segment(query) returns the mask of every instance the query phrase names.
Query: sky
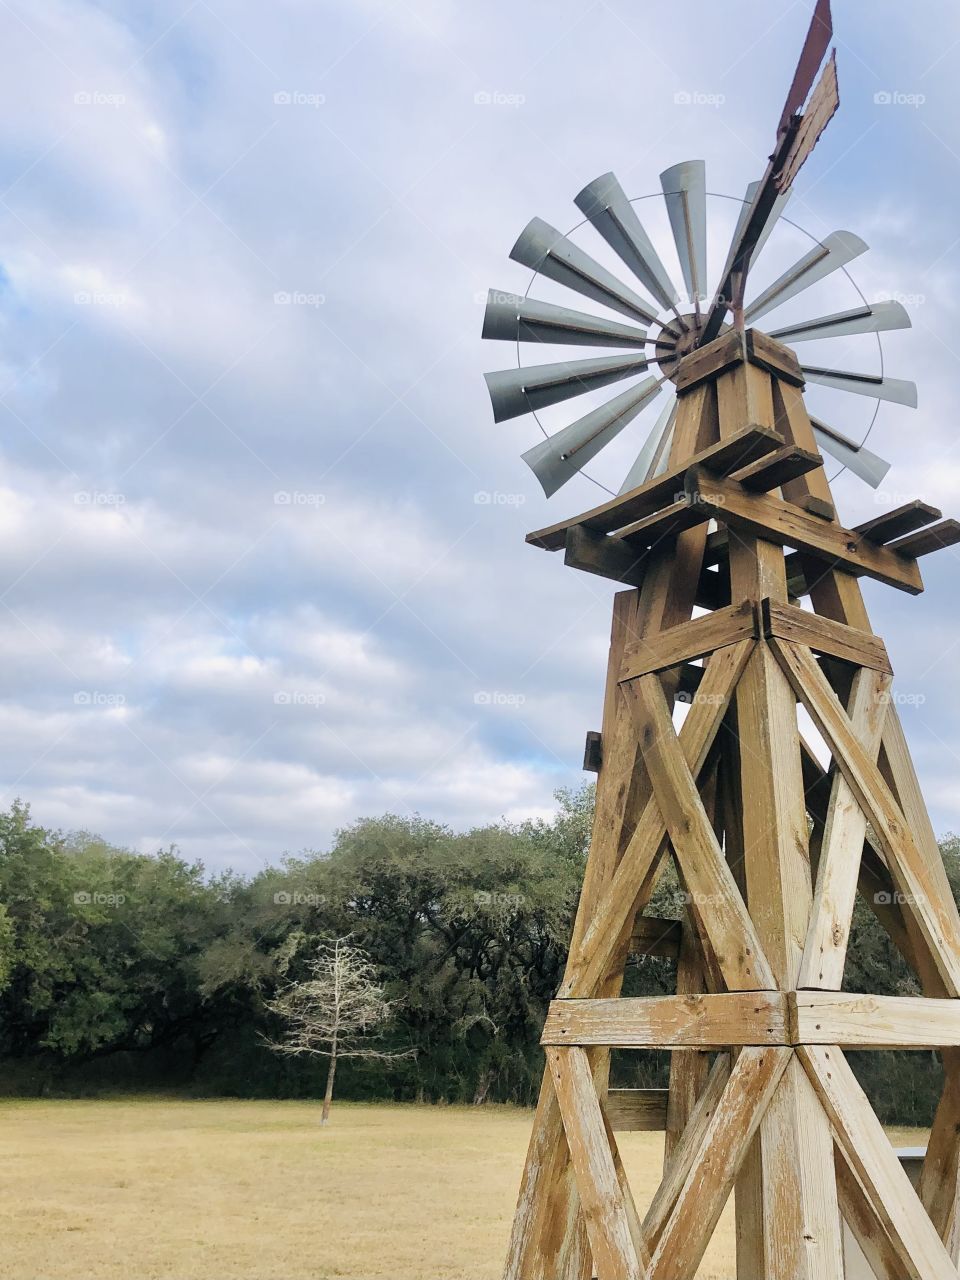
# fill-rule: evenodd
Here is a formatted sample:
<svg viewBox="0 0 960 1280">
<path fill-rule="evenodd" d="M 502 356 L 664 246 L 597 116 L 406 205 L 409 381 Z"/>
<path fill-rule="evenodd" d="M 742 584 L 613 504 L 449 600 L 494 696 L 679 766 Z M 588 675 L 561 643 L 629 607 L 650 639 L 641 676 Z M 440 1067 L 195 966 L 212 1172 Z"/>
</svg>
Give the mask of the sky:
<svg viewBox="0 0 960 1280">
<path fill-rule="evenodd" d="M 660 170 L 691 157 L 707 161 L 714 276 L 739 196 L 762 171 L 812 6 L 778 0 L 689 1 L 657 23 L 653 7 L 625 1 L 466 4 L 447 1 L 170 0 L 165 4 L 2 0 L 0 160 L 0 804 L 22 796 L 43 826 L 90 830 L 146 853 L 171 844 L 210 867 L 254 872 L 288 852 L 328 848 L 334 831 L 363 815 L 417 812 L 458 828 L 552 813 L 556 788 L 579 785 L 584 733 L 599 726 L 613 587 L 524 544 L 524 533 L 598 502 L 596 484 L 579 477 L 548 502 L 519 455 L 541 437 L 531 417 L 494 425 L 481 373 L 516 363 L 511 347 L 479 339 L 487 287 L 526 290 L 531 274 L 507 258 L 515 238 L 533 215 L 567 231 L 581 220 L 572 198 L 592 178 L 613 169 L 632 198 L 658 193 Z M 834 490 L 849 525 L 918 496 L 960 515 L 957 427 L 960 120 L 956 105 L 960 10 L 943 0 L 912 6 L 834 0 L 842 109 L 799 179 L 786 224 L 765 249 L 766 283 L 814 237 L 849 228 L 872 246 L 850 269 L 867 298 L 903 298 L 914 328 L 884 338 L 886 372 L 920 383 L 920 410 L 883 406 L 869 445 L 895 464 L 878 494 L 844 474 Z M 892 657 L 905 725 L 937 831 L 960 830 L 960 554 L 953 548 L 923 562 L 927 593 L 918 599 L 869 583 L 867 604 Z M 873 372 L 877 346 L 864 338 L 822 345 L 824 362 Z M 862 435 L 874 406 L 818 390 L 835 426 Z M 851 283 L 839 277 L 800 316 L 855 306 Z M 628 465 L 643 431 L 610 452 Z M 656 240 L 676 276 L 670 240 Z M 577 240 L 602 261 L 602 241 Z M 667 226 L 651 199 L 651 228 Z M 567 405 L 547 425 L 573 420 Z"/>
</svg>

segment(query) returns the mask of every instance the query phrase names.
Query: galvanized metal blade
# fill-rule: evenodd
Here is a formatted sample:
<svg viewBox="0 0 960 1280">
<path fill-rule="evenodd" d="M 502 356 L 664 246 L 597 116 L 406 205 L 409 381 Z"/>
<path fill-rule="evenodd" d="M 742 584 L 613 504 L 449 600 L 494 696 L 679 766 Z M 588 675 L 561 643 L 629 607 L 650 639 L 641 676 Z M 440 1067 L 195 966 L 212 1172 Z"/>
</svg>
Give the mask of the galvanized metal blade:
<svg viewBox="0 0 960 1280">
<path fill-rule="evenodd" d="M 645 357 L 614 356 L 594 359 L 579 360 L 492 372 L 484 375 L 492 403 L 495 421 L 500 422 L 580 395 L 647 370 L 648 362 Z"/>
<path fill-rule="evenodd" d="M 790 325 L 770 332 L 769 336 L 783 342 L 797 343 L 811 340 L 911 328 L 911 320 L 904 307 L 899 302 L 891 301 L 865 305 L 855 309 Z"/>
<path fill-rule="evenodd" d="M 499 290 L 491 289 L 488 293 L 482 335 L 485 339 L 571 345 L 629 348 L 643 348 L 647 342 L 647 331 L 630 325 Z"/>
<path fill-rule="evenodd" d="M 918 403 L 917 386 L 911 381 L 839 370 L 825 369 L 813 366 L 800 365 L 806 381 L 848 392 L 916 408 Z"/>
<path fill-rule="evenodd" d="M 815 418 L 811 418 L 815 438 L 820 448 L 825 451 L 873 488 L 878 488 L 892 465 L 862 445 L 858 445 L 847 437 Z"/>
<path fill-rule="evenodd" d="M 523 460 L 530 466 L 548 498 L 572 478 L 627 426 L 660 392 L 661 380 L 649 377 L 637 386 L 623 393 L 523 454 Z"/>
<path fill-rule="evenodd" d="M 610 246 L 664 308 L 672 310 L 678 299 L 678 294 L 655 248 L 615 175 L 611 172 L 603 175 L 587 185 L 575 198 L 575 203 Z"/>
<path fill-rule="evenodd" d="M 831 234 L 790 268 L 749 306 L 745 310 L 746 323 L 751 323 L 828 276 L 868 250 L 868 245 L 859 237 L 848 231 L 839 231 Z"/>
<path fill-rule="evenodd" d="M 705 163 L 700 160 L 683 162 L 664 171 L 660 176 L 661 184 L 687 292 L 691 301 L 704 300 L 707 296 L 707 235 Z"/>
<path fill-rule="evenodd" d="M 761 183 L 757 181 L 749 184 L 745 194 L 744 201 L 732 239 L 723 275 L 725 279 L 740 249 L 742 237 Z M 752 251 L 750 262 L 752 268 L 768 240 L 785 207 L 790 200 L 792 192 L 789 190 L 775 199 L 767 222 Z"/>
<path fill-rule="evenodd" d="M 618 312 L 651 324 L 657 317 L 639 296 L 561 233 L 541 219 L 533 218 L 521 234 L 510 253 L 512 259 Z"/>
<path fill-rule="evenodd" d="M 666 441 L 672 435 L 677 415 L 677 402 L 674 398 L 664 408 L 642 447 L 635 461 L 631 467 L 619 491 L 620 495 L 626 493 L 644 484 L 651 478 Z"/>
</svg>

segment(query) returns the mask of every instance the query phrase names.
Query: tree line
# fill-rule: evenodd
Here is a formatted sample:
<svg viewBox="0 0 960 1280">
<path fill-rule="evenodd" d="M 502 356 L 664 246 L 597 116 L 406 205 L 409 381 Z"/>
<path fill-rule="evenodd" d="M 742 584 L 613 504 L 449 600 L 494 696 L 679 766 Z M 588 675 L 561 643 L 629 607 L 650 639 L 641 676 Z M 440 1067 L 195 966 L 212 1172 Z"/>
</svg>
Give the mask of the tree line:
<svg viewBox="0 0 960 1280">
<path fill-rule="evenodd" d="M 329 849 L 288 857 L 252 876 L 208 873 L 171 847 L 149 856 L 118 848 L 89 833 L 59 833 L 33 823 L 27 806 L 18 802 L 0 816 L 0 1087 L 9 1093 L 74 1095 L 121 1089 L 175 1089 L 201 1096 L 322 1097 L 327 1079 L 323 1061 L 269 1052 L 278 1035 L 277 999 L 290 983 L 308 980 L 319 947 L 331 939 L 347 937 L 362 950 L 390 1005 L 391 1015 L 377 1038 L 381 1053 L 344 1061 L 336 1083 L 339 1098 L 531 1104 L 536 1098 L 543 1064 L 538 1039 L 548 1002 L 559 986 L 588 846 L 593 804 L 592 786 L 561 792 L 553 820 L 495 824 L 459 833 L 420 817 L 364 818 L 336 834 Z M 941 1084 L 936 1054 L 883 1052 L 856 1056 L 854 1066 L 884 1120 L 905 1124 L 929 1124 Z M 915 995 L 918 985 L 870 911 L 858 902 L 845 986 L 848 990 Z M 626 1086 L 666 1083 L 667 1054 L 616 1052 L 612 1082 Z M 675 989 L 674 961 L 642 956 L 629 966 L 624 994 L 660 995 Z M 679 884 L 669 870 L 662 878 L 649 913 L 679 920 L 683 902 Z M 950 836 L 941 845 L 955 893 L 960 886 L 960 839 Z"/>
</svg>

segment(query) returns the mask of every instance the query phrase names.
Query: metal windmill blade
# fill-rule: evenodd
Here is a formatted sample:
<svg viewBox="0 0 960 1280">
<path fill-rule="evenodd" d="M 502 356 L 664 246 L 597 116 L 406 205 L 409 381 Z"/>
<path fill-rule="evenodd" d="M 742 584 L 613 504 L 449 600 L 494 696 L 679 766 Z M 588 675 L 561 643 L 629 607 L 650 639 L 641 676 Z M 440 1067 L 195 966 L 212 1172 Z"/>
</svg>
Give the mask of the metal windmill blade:
<svg viewBox="0 0 960 1280">
<path fill-rule="evenodd" d="M 901 379 L 800 365 L 807 381 L 851 393 L 878 399 L 914 408 L 918 405 L 917 387 L 915 383 Z"/>
<path fill-rule="evenodd" d="M 621 494 L 626 493 L 655 477 L 658 471 L 661 461 L 668 457 L 677 415 L 677 403 L 674 397 L 665 407 L 645 442 L 619 490 Z"/>
<path fill-rule="evenodd" d="M 498 422 L 527 413 L 531 410 L 555 404 L 645 371 L 648 366 L 647 358 L 614 356 L 587 360 L 579 360 L 494 372 L 485 375 L 494 411 L 494 419 Z"/>
<path fill-rule="evenodd" d="M 868 250 L 869 246 L 859 237 L 850 232 L 840 231 L 833 233 L 796 263 L 746 308 L 745 318 L 750 325 L 772 310 L 838 270 Z"/>
<path fill-rule="evenodd" d="M 597 316 L 497 290 L 491 289 L 488 293 L 482 336 L 487 339 L 523 342 L 627 348 L 643 348 L 647 343 L 647 330 Z"/>
<path fill-rule="evenodd" d="M 575 203 L 610 246 L 665 309 L 674 309 L 679 296 L 657 252 L 626 195 L 613 173 L 607 173 L 588 184 L 575 198 Z"/>
<path fill-rule="evenodd" d="M 664 171 L 660 176 L 661 184 L 689 301 L 696 303 L 707 297 L 707 235 L 705 163 L 699 160 L 683 162 Z"/>
<path fill-rule="evenodd" d="M 890 464 L 862 445 L 857 444 L 841 433 L 830 427 L 817 418 L 810 418 L 815 438 L 820 448 L 873 488 L 878 488 L 890 469 Z"/>
<path fill-rule="evenodd" d="M 661 392 L 661 381 L 649 377 L 636 387 L 626 391 L 523 454 L 523 460 L 533 469 L 548 498 L 571 478 L 621 431 Z"/>
<path fill-rule="evenodd" d="M 746 228 L 749 217 L 761 184 L 758 180 L 748 185 L 731 243 L 723 275 L 725 279 L 731 269 Z M 768 220 L 753 249 L 751 262 L 755 263 L 771 234 L 791 197 L 792 192 L 789 188 L 786 192 L 776 197 Z"/>
<path fill-rule="evenodd" d="M 636 294 L 561 233 L 540 218 L 533 218 L 521 234 L 510 253 L 513 260 L 623 314 L 650 324 L 656 319 L 656 313 L 650 310 Z"/>
<path fill-rule="evenodd" d="M 769 336 L 787 344 L 826 338 L 905 329 L 911 327 L 911 320 L 904 307 L 899 302 L 892 301 L 872 304 L 812 320 L 796 323 L 770 332 Z"/>
</svg>

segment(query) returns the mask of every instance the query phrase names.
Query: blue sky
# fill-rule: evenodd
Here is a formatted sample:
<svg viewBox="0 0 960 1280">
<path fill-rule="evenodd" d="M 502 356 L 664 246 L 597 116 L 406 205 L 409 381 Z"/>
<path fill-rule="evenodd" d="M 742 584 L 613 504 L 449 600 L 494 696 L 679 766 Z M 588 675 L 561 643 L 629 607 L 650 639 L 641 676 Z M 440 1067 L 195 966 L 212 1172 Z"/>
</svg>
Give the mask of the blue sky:
<svg viewBox="0 0 960 1280">
<path fill-rule="evenodd" d="M 5 52 L 0 261 L 0 767 L 4 803 L 21 794 L 45 824 L 88 828 L 145 851 L 172 842 L 209 865 L 255 869 L 286 851 L 326 845 L 333 830 L 361 814 L 416 810 L 457 826 L 551 812 L 555 787 L 578 782 L 584 731 L 598 727 L 612 588 L 523 545 L 524 532 L 596 501 L 590 482 L 578 479 L 547 504 L 518 455 L 538 439 L 531 419 L 493 425 L 481 374 L 511 359 L 479 338 L 486 287 L 525 288 L 530 275 L 506 259 L 515 237 L 533 214 L 566 230 L 580 220 L 571 198 L 592 178 L 613 168 L 632 197 L 657 192 L 659 171 L 685 158 L 705 158 L 709 190 L 738 196 L 761 173 L 810 8 L 773 0 L 686 4 L 658 27 L 637 3 L 462 5 L 441 0 L 116 3 L 6 2 L 0 8 Z M 867 296 L 908 295 L 915 328 L 885 341 L 887 372 L 920 382 L 920 411 L 884 406 L 870 444 L 895 464 L 879 495 L 841 476 L 836 495 L 850 524 L 918 495 L 956 514 L 960 460 L 956 429 L 960 126 L 956 105 L 960 12 L 929 0 L 920 19 L 904 5 L 837 2 L 842 111 L 799 180 L 789 215 L 813 235 L 850 228 L 872 244 L 853 272 Z M 927 593 L 918 600 L 868 586 L 869 607 L 897 668 L 905 722 L 938 830 L 960 828 L 960 638 L 956 610 L 960 557 L 948 551 L 924 563 Z M 795 247 L 787 230 L 769 249 L 770 273 Z M 834 413 L 836 426 L 863 424 L 864 403 Z M 868 369 L 853 344 L 836 361 Z M 819 311 L 854 305 L 841 289 Z M 723 226 L 710 239 L 714 264 L 723 247 Z"/>
</svg>

